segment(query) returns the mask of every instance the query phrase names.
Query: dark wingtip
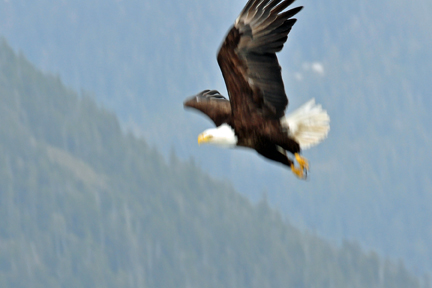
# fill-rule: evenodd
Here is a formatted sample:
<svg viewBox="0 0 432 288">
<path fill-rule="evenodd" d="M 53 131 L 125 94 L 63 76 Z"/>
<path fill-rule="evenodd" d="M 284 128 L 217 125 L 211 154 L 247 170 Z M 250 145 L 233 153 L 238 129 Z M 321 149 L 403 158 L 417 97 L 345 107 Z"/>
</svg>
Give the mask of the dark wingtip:
<svg viewBox="0 0 432 288">
<path fill-rule="evenodd" d="M 184 108 L 191 107 L 192 107 L 191 104 L 197 102 L 196 99 L 196 95 L 192 96 L 191 96 L 185 99 L 183 103 Z"/>
<path fill-rule="evenodd" d="M 226 98 L 221 95 L 217 90 L 211 90 L 207 89 L 202 91 L 195 95 L 188 97 L 183 103 L 184 107 L 192 107 L 193 109 L 193 104 L 198 103 L 196 102 L 215 100 L 226 100 Z"/>
<path fill-rule="evenodd" d="M 186 108 L 194 108 L 194 105 L 193 104 L 198 102 L 196 101 L 195 97 L 189 97 L 191 98 L 187 98 L 183 103 L 183 107 Z"/>
<path fill-rule="evenodd" d="M 302 10 L 303 10 L 304 6 L 301 6 L 291 9 L 295 11 L 295 15 L 296 14 Z"/>
</svg>

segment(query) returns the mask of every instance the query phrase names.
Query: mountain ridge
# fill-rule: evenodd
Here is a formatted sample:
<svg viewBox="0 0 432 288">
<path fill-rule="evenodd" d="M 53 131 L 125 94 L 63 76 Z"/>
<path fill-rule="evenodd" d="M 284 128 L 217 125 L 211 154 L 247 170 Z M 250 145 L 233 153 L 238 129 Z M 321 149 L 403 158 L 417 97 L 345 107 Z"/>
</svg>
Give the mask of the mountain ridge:
<svg viewBox="0 0 432 288">
<path fill-rule="evenodd" d="M 192 163 L 181 161 L 173 154 L 169 163 L 165 161 L 162 155 L 142 140 L 121 130 L 118 121 L 113 114 L 98 106 L 87 96 L 77 94 L 63 85 L 60 79 L 37 71 L 24 57 L 15 55 L 4 39 L 0 44 L 0 105 L 0 160 L 0 217 L 0 282 L 2 287 L 261 287 L 312 287 L 329 285 L 336 287 L 429 287 L 406 269 L 403 264 L 381 259 L 375 252 L 364 253 L 357 244 L 346 242 L 340 247 L 335 247 L 319 238 L 296 229 L 264 200 L 255 205 L 239 194 L 228 184 L 212 179 Z"/>
</svg>

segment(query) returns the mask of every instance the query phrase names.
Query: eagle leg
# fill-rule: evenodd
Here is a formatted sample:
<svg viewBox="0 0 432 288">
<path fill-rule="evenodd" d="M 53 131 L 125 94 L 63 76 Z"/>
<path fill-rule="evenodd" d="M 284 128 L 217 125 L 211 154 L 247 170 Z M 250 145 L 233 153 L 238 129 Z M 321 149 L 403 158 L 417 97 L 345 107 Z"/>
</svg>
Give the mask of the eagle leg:
<svg viewBox="0 0 432 288">
<path fill-rule="evenodd" d="M 294 154 L 296 159 L 300 166 L 298 169 L 294 164 L 293 161 L 288 158 L 284 149 L 274 144 L 268 143 L 262 144 L 258 147 L 256 147 L 256 151 L 263 156 L 271 160 L 276 161 L 290 167 L 294 175 L 301 179 L 306 179 L 308 167 L 308 163 L 306 159 L 302 157 L 297 153 Z"/>
<path fill-rule="evenodd" d="M 305 169 L 295 167 L 295 165 L 293 164 L 291 164 L 291 169 L 294 175 L 296 175 L 298 178 L 302 179 L 306 179 L 307 175 L 307 170 L 303 170 Z"/>
<path fill-rule="evenodd" d="M 300 166 L 300 169 L 307 171 L 309 170 L 309 164 L 307 160 L 308 159 L 306 159 L 302 157 L 297 153 L 294 154 L 295 158 Z"/>
<path fill-rule="evenodd" d="M 256 148 L 257 152 L 264 157 L 269 159 L 280 163 L 290 167 L 293 166 L 293 162 L 286 156 L 286 152 L 281 148 L 273 144 L 263 144 Z"/>
</svg>

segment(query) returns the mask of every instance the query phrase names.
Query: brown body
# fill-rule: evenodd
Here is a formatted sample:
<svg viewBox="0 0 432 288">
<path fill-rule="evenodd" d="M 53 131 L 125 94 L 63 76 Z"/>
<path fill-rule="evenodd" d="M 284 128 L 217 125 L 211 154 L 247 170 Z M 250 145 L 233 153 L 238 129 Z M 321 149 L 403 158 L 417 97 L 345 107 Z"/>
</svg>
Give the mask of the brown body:
<svg viewBox="0 0 432 288">
<path fill-rule="evenodd" d="M 281 50 L 296 19 L 289 19 L 303 8 L 301 7 L 284 11 L 294 0 L 249 0 L 237 19 L 235 24 L 228 33 L 219 51 L 217 59 L 223 75 L 229 95 L 229 101 L 215 91 L 206 90 L 186 101 L 183 105 L 199 110 L 212 119 L 216 126 L 226 123 L 232 127 L 238 139 L 237 146 L 252 148 L 265 157 L 291 167 L 293 163 L 286 155 L 285 150 L 295 154 L 300 152 L 300 146 L 294 139 L 290 138 L 286 127 L 281 126 L 280 120 L 283 116 L 288 103 L 281 74 L 281 70 L 275 53 Z"/>
</svg>

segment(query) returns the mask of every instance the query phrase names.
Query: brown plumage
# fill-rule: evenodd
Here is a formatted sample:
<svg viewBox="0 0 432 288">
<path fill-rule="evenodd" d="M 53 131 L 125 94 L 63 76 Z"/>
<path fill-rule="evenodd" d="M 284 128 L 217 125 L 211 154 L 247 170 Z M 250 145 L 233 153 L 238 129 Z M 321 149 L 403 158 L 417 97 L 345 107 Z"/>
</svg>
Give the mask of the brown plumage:
<svg viewBox="0 0 432 288">
<path fill-rule="evenodd" d="M 215 90 L 206 90 L 184 102 L 184 106 L 194 108 L 204 113 L 218 126 L 225 123 L 233 128 L 237 141 L 236 145 L 254 149 L 265 157 L 291 167 L 297 176 L 304 177 L 307 170 L 307 162 L 299 156 L 300 146 L 296 140 L 289 136 L 288 127 L 283 127 L 280 120 L 284 116 L 288 101 L 285 91 L 278 60 L 275 53 L 281 51 L 296 20 L 291 18 L 303 8 L 297 7 L 287 11 L 283 11 L 295 1 L 291 0 L 249 0 L 227 35 L 219 51 L 217 59 L 223 75 L 229 95 L 229 100 L 226 99 Z M 294 167 L 292 160 L 287 157 L 285 150 L 295 154 L 300 165 L 300 169 Z"/>
</svg>

